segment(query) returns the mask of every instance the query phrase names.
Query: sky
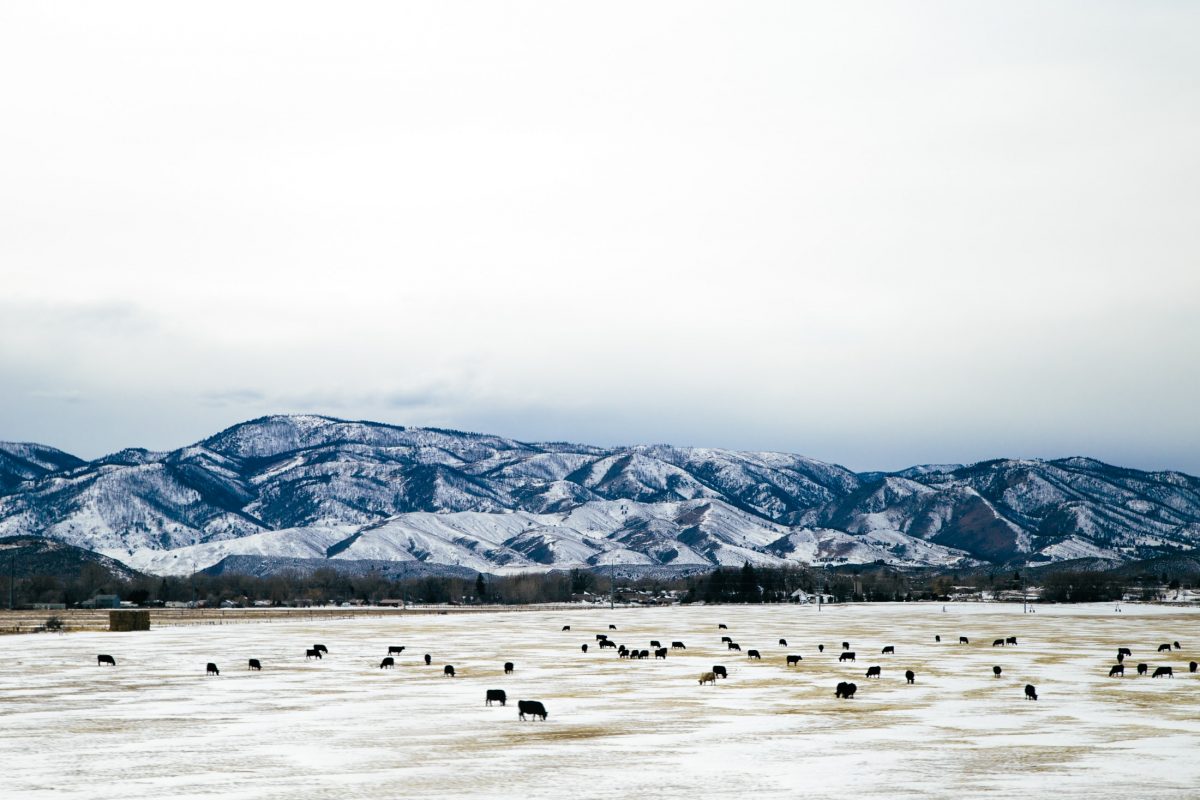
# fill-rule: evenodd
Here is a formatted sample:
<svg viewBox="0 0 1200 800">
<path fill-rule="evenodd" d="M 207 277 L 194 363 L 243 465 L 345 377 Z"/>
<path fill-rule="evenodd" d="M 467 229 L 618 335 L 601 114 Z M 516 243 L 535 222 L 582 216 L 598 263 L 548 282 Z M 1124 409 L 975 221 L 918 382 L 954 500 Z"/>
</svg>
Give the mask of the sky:
<svg viewBox="0 0 1200 800">
<path fill-rule="evenodd" d="M 1200 469 L 1200 4 L 1175 2 L 833 3 L 797 2 L 445 2 L 432 3 L 162 2 L 0 2 L 0 441 L 38 441 L 90 458 L 128 446 L 173 449 L 264 413 L 308 413 L 598 444 L 664 443 L 797 452 L 864 470 L 1009 457 L 1089 456 L 1142 469 Z"/>
</svg>

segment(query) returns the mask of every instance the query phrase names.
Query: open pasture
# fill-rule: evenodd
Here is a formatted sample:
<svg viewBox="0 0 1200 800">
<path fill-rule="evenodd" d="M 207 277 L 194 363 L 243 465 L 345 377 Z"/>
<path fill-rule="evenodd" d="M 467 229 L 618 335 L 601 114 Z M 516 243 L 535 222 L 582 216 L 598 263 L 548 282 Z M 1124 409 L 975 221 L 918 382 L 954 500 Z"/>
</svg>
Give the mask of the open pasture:
<svg viewBox="0 0 1200 800">
<path fill-rule="evenodd" d="M 734 797 L 751 793 L 900 798 L 1026 797 L 1031 791 L 1078 798 L 1172 793 L 1183 798 L 1200 784 L 1200 674 L 1188 674 L 1188 661 L 1200 660 L 1200 612 L 1152 606 L 1049 606 L 1025 615 L 1019 605 L 872 604 L 816 607 L 736 606 L 400 616 L 153 630 L 141 633 L 76 633 L 8 637 L 0 668 L 0 751 L 5 797 L 239 798 L 564 797 Z M 633 662 L 597 645 L 597 632 L 652 656 Z M 517 700 L 544 701 L 549 721 L 517 721 Z M 1132 648 L 1125 679 L 1107 677 L 1121 646 Z M 1174 667 L 1175 678 L 1137 677 L 1137 663 Z M 697 678 L 717 663 L 728 667 L 729 677 L 701 687 Z M 833 698 L 838 681 L 854 681 L 859 691 L 851 701 Z M 652 639 L 687 644 L 654 660 Z M 484 706 L 487 689 L 505 689 L 508 705 Z M 404 645 L 391 670 L 378 667 L 392 645 Z M 316 642 L 329 648 L 321 660 L 304 658 Z M 857 655 L 855 662 L 838 662 L 844 640 Z M 992 647 L 993 639 L 1017 636 L 1017 646 Z M 117 666 L 96 666 L 100 653 L 114 655 Z M 1037 686 L 1038 702 L 1023 698 L 1026 683 Z M 1159 644 L 1179 640 L 1182 649 L 1158 653 Z M 725 649 L 722 634 L 742 645 L 741 653 Z M 206 677 L 206 662 L 218 664 L 220 676 Z M 261 660 L 262 672 L 246 669 L 250 657 Z M 868 667 L 878 665 L 881 678 L 865 679 Z M 803 656 L 795 666 L 785 666 L 786 655 Z"/>
</svg>

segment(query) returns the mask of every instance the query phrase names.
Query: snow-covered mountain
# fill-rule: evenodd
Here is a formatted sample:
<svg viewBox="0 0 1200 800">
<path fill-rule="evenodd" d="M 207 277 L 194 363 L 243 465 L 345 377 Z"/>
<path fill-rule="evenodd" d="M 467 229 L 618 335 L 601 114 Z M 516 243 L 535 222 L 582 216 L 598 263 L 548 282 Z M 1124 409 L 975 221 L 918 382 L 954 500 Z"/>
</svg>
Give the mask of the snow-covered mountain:
<svg viewBox="0 0 1200 800">
<path fill-rule="evenodd" d="M 993 461 L 970 465 L 925 465 L 893 473 L 856 473 L 797 455 L 657 445 L 608 448 L 562 443 L 527 443 L 484 434 L 347 421 L 318 416 L 273 416 L 236 425 L 199 443 L 170 452 L 129 449 L 89 462 L 40 445 L 0 444 L 0 535 L 39 534 L 114 556 L 150 573 L 184 574 L 231 556 L 376 560 L 452 565 L 489 572 L 601 565 L 685 565 L 884 562 L 894 564 L 1034 563 L 1084 557 L 1128 560 L 1194 548 L 1200 541 L 1200 479 L 1179 473 L 1128 470 L 1081 458 L 1052 461 Z"/>
</svg>

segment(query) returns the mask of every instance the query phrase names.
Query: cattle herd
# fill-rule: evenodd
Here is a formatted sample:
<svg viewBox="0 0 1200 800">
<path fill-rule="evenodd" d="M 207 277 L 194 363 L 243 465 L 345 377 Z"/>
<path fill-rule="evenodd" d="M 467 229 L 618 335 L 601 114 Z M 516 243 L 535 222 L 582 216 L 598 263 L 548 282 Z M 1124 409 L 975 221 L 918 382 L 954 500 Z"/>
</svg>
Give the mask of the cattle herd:
<svg viewBox="0 0 1200 800">
<path fill-rule="evenodd" d="M 620 659 L 640 660 L 650 657 L 650 650 L 627 647 L 612 640 L 608 634 L 599 633 L 594 636 L 601 650 L 614 649 Z M 545 721 L 548 713 L 543 702 L 534 700 L 519 700 L 518 705 L 518 719 L 524 721 L 527 716 Z M 725 665 L 716 664 L 699 674 L 699 685 L 717 686 L 718 679 L 729 679 L 729 671 Z M 655 659 L 667 659 L 669 650 L 687 650 L 685 643 L 679 639 L 671 641 L 670 648 L 662 646 L 660 639 L 649 640 Z M 1110 668 L 1108 677 L 1124 677 L 1124 659 L 1133 655 L 1132 647 L 1120 647 L 1117 651 L 1117 663 Z M 834 699 L 853 700 L 858 690 L 857 684 L 840 680 L 835 687 Z M 404 654 L 405 646 L 391 645 L 379 664 L 379 669 L 393 669 L 396 665 L 395 657 Z M 486 689 L 485 705 L 490 706 L 495 702 L 505 707 L 508 693 L 502 689 Z M 319 643 L 305 649 L 305 660 L 320 660 L 329 655 L 328 647 Z M 848 641 L 842 641 L 837 663 L 856 662 L 856 654 Z M 787 668 L 800 667 L 804 659 L 800 653 L 786 653 L 782 664 Z M 883 663 L 867 667 L 864 678 L 880 680 L 883 676 Z M 1018 645 L 1017 636 L 994 638 L 992 647 L 1012 647 Z M 1156 665 L 1151 677 L 1174 677 L 1173 667 L 1169 665 Z M 730 635 L 724 635 L 719 638 L 726 651 L 740 651 L 741 647 Z M 1158 645 L 1157 653 L 1168 653 L 1182 649 L 1179 640 Z M 96 665 L 116 667 L 118 662 L 112 654 L 99 654 Z M 1024 699 L 1038 701 L 1036 686 L 1027 683 L 1024 687 Z M 220 671 L 216 663 L 207 662 L 205 676 L 220 677 Z M 263 665 L 259 658 L 248 658 L 248 670 L 262 671 Z M 897 656 L 896 645 L 883 645 L 880 651 L 881 656 Z M 745 654 L 748 660 L 762 661 L 759 649 L 748 648 Z M 453 679 L 457 674 L 454 666 L 446 663 L 443 667 L 443 675 Z M 507 661 L 502 664 L 503 675 L 515 673 L 515 663 Z M 914 684 L 917 676 L 911 668 L 903 672 L 907 684 Z M 1137 664 L 1137 673 L 1144 676 L 1149 672 L 1150 664 L 1142 662 Z M 1189 673 L 1197 673 L 1198 663 L 1191 660 L 1187 665 Z M 991 667 L 995 678 L 1001 677 L 1003 669 L 998 665 Z M 423 658 L 426 667 L 432 664 L 432 654 L 425 654 Z M 970 645 L 969 637 L 959 636 L 959 645 Z M 786 638 L 778 638 L 778 647 L 789 647 Z M 817 654 L 824 654 L 824 643 L 816 645 Z M 729 630 L 726 624 L 718 623 L 717 630 Z M 588 643 L 583 643 L 581 652 L 588 653 Z M 571 632 L 571 625 L 561 627 L 563 632 Z M 936 644 L 942 640 L 939 633 L 933 637 Z M 609 631 L 616 630 L 616 625 L 608 625 Z"/>
</svg>

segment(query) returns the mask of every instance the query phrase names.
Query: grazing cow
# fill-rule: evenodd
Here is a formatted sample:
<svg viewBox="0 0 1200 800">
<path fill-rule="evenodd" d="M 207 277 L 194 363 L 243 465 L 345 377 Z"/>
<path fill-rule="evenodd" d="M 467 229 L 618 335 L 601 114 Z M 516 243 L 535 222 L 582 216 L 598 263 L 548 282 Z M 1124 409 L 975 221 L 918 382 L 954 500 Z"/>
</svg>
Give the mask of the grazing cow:
<svg viewBox="0 0 1200 800">
<path fill-rule="evenodd" d="M 619 657 L 623 659 L 630 657 L 630 651 L 623 648 L 618 651 Z"/>
<path fill-rule="evenodd" d="M 261 671 L 261 663 L 259 659 L 249 659 L 248 664 L 248 669 L 251 669 Z"/>
<path fill-rule="evenodd" d="M 431 665 L 431 655 L 427 653 L 427 654 L 424 655 L 424 659 L 425 663 L 427 666 Z"/>
<path fill-rule="evenodd" d="M 660 647 L 654 650 L 654 655 L 655 659 L 667 659 L 668 648 L 664 647 Z"/>
<path fill-rule="evenodd" d="M 1173 668 L 1169 666 L 1161 666 L 1156 668 L 1152 676 L 1155 678 L 1164 676 L 1173 678 Z"/>
<path fill-rule="evenodd" d="M 819 652 L 822 652 L 822 654 L 824 650 L 824 646 L 823 644 L 819 644 L 818 647 Z"/>
<path fill-rule="evenodd" d="M 583 653 L 587 653 L 588 649 L 588 644 L 584 642 L 581 647 Z"/>
<path fill-rule="evenodd" d="M 1002 668 L 998 665 L 993 667 L 993 671 L 994 677 L 999 678 L 1002 673 Z"/>
<path fill-rule="evenodd" d="M 940 642 L 941 640 L 940 635 L 935 635 L 935 642 L 941 643 Z"/>
<path fill-rule="evenodd" d="M 778 641 L 779 646 L 783 646 L 786 647 L 787 645 L 787 640 L 782 638 L 778 640 Z"/>
<path fill-rule="evenodd" d="M 842 653 L 839 657 L 839 662 L 848 661 L 855 661 L 855 652 L 847 651 Z"/>
<path fill-rule="evenodd" d="M 101 666 L 107 664 L 115 667 L 116 665 L 115 659 L 110 655 L 105 654 L 101 654 L 97 656 L 98 666 Z"/>
<path fill-rule="evenodd" d="M 1118 663 L 1120 664 L 1113 665 L 1110 669 L 1108 676 L 1111 677 L 1117 676 L 1118 677 L 1124 677 L 1124 667 L 1123 663 Z"/>
<path fill-rule="evenodd" d="M 617 626 L 613 625 L 614 624 L 609 624 L 608 627 L 609 630 L 617 630 Z"/>
<path fill-rule="evenodd" d="M 849 643 L 845 641 L 843 642 L 842 643 L 842 647 L 843 651 L 849 650 Z"/>
<path fill-rule="evenodd" d="M 674 641 L 670 644 L 672 649 L 686 649 L 685 644 L 681 641 Z"/>
<path fill-rule="evenodd" d="M 790 667 L 798 664 L 803 658 L 799 655 L 786 655 L 786 666 Z"/>
<path fill-rule="evenodd" d="M 607 634 L 596 634 L 595 637 L 596 641 L 603 641 L 608 639 L 608 638 Z"/>
<path fill-rule="evenodd" d="M 894 646 L 886 646 L 882 648 L 881 654 L 894 654 L 895 650 L 894 651 Z"/>
<path fill-rule="evenodd" d="M 728 644 L 728 650 L 734 650 L 741 651 L 740 644 L 732 642 Z"/>
<path fill-rule="evenodd" d="M 501 689 L 491 689 L 486 690 L 485 705 L 490 706 L 492 705 L 493 701 L 498 702 L 502 706 L 506 706 L 506 692 Z"/>
<path fill-rule="evenodd" d="M 206 666 L 206 675 L 212 675 L 219 676 L 219 670 L 216 664 L 209 661 Z"/>
<path fill-rule="evenodd" d="M 444 665 L 443 675 L 446 677 L 455 677 L 456 673 L 454 667 L 451 665 Z"/>
<path fill-rule="evenodd" d="M 708 682 L 715 686 L 716 680 L 715 673 L 710 671 L 699 674 L 699 684 L 703 685 Z"/>
<path fill-rule="evenodd" d="M 656 648 L 662 647 L 661 642 L 658 640 L 651 640 L 649 644 L 650 644 L 651 647 Z"/>
<path fill-rule="evenodd" d="M 313 658 L 320 660 L 322 656 L 320 651 L 316 649 L 306 649 L 306 660 Z"/>
<path fill-rule="evenodd" d="M 1118 657 L 1131 656 L 1132 654 L 1130 649 L 1125 647 L 1118 648 Z"/>
<path fill-rule="evenodd" d="M 638 652 L 638 659 L 644 659 L 650 657 L 650 651 L 646 649 L 643 649 Z"/>
<path fill-rule="evenodd" d="M 1035 701 L 1039 698 L 1036 692 L 1036 688 L 1031 684 L 1027 684 L 1024 689 L 1026 699 Z"/>
<path fill-rule="evenodd" d="M 403 646 L 389 646 L 388 650 L 387 655 L 399 655 L 404 651 L 405 647 Z"/>
<path fill-rule="evenodd" d="M 727 671 L 725 667 L 721 665 L 713 665 L 712 670 L 713 674 L 721 678 L 727 679 L 728 675 Z"/>
<path fill-rule="evenodd" d="M 1005 644 L 1004 639 L 997 639 L 993 641 L 992 645 L 993 647 L 1000 646 L 1004 646 Z"/>
<path fill-rule="evenodd" d="M 1174 649 L 1178 650 L 1181 649 L 1181 645 L 1178 641 L 1174 641 L 1173 643 Z"/>
<path fill-rule="evenodd" d="M 569 631 L 571 630 L 571 626 L 569 625 L 564 625 L 561 630 L 564 631 Z"/>
<path fill-rule="evenodd" d="M 1148 665 L 1145 663 L 1139 663 L 1137 666 L 1137 671 L 1139 675 L 1145 675 L 1148 670 Z"/>
<path fill-rule="evenodd" d="M 729 636 L 722 636 L 721 638 L 721 642 L 724 643 L 728 643 L 733 641 L 731 637 Z"/>
<path fill-rule="evenodd" d="M 835 692 L 835 698 L 849 699 L 853 698 L 857 690 L 856 684 L 847 682 L 838 682 Z"/>
<path fill-rule="evenodd" d="M 1163 643 L 1158 648 L 1158 652 L 1170 651 L 1172 649 L 1171 644 L 1167 643 Z"/>
<path fill-rule="evenodd" d="M 328 654 L 328 650 L 325 645 L 321 644 L 314 644 L 313 647 L 316 650 L 324 654 Z"/>
<path fill-rule="evenodd" d="M 754 649 L 747 650 L 747 657 L 753 659 L 761 660 L 761 656 L 758 650 Z"/>
<path fill-rule="evenodd" d="M 518 700 L 519 719 L 524 722 L 526 714 L 536 717 L 540 717 L 542 721 L 546 721 L 548 714 L 542 702 L 538 701 L 534 701 Z"/>
<path fill-rule="evenodd" d="M 394 658 L 390 656 L 383 658 L 379 666 L 380 669 L 388 668 L 389 669 L 394 667 Z"/>
<path fill-rule="evenodd" d="M 881 678 L 881 666 L 872 666 L 868 668 L 865 678 L 871 678 L 873 677 L 877 679 Z"/>
<path fill-rule="evenodd" d="M 513 662 L 504 662 L 504 674 L 512 674 L 514 670 L 514 666 Z"/>
<path fill-rule="evenodd" d="M 611 640 L 605 639 L 599 641 L 599 645 L 601 649 L 609 648 L 616 649 L 617 647 L 616 643 Z"/>
<path fill-rule="evenodd" d="M 915 672 L 911 670 L 906 670 L 905 674 L 906 680 L 908 684 L 915 684 Z"/>
<path fill-rule="evenodd" d="M 1196 673 L 1199 665 L 1196 661 L 1191 661 L 1189 664 L 1189 673 Z"/>
<path fill-rule="evenodd" d="M 1118 663 L 1123 663 L 1125 656 L 1126 655 L 1122 653 L 1118 653 L 1117 659 Z"/>
<path fill-rule="evenodd" d="M 718 625 L 718 629 L 728 629 L 727 625 L 723 623 L 719 623 Z"/>
<path fill-rule="evenodd" d="M 618 653 L 622 653 L 628 650 L 628 649 L 624 644 L 620 644 L 618 647 Z"/>
<path fill-rule="evenodd" d="M 1013 636 L 1009 636 L 1011 637 L 1007 637 L 1005 641 L 1006 645 L 1014 645 L 1014 646 L 1018 644 L 1017 637 Z"/>
<path fill-rule="evenodd" d="M 969 640 L 968 637 L 963 636 L 959 636 L 959 644 L 969 644 Z"/>
</svg>

